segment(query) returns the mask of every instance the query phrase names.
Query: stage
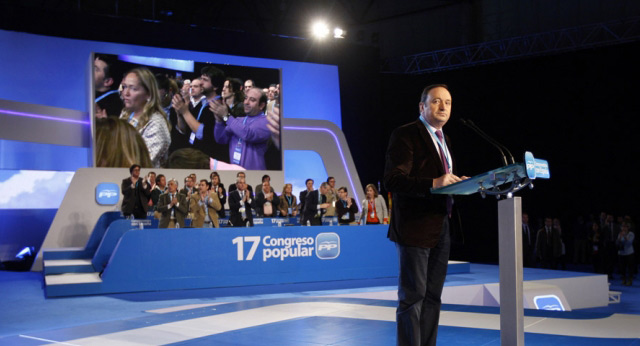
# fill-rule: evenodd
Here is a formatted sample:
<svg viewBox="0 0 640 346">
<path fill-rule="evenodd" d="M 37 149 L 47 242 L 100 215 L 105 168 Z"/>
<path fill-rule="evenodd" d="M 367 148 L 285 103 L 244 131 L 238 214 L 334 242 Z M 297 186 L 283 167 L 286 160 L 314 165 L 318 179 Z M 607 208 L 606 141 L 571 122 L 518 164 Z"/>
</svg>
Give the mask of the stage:
<svg viewBox="0 0 640 346">
<path fill-rule="evenodd" d="M 45 298 L 42 272 L 0 272 L 0 290 L 3 294 L 3 307 L 0 313 L 0 345 L 37 345 L 53 343 L 70 345 L 155 344 L 206 345 L 390 345 L 395 343 L 395 282 L 393 278 L 199 289 L 58 298 Z M 538 287 L 543 284 L 556 284 L 574 311 L 549 311 L 525 309 L 525 340 L 527 345 L 564 345 L 575 342 L 584 345 L 638 345 L 640 341 L 640 295 L 635 287 L 626 287 L 614 280 L 610 289 L 621 292 L 621 302 L 597 308 L 577 309 L 575 301 L 579 290 L 570 290 L 570 282 L 586 291 L 593 288 L 583 280 L 607 280 L 596 274 L 524 268 L 524 287 Z M 496 345 L 500 344 L 499 325 L 499 307 L 491 300 L 493 287 L 498 281 L 498 266 L 471 263 L 469 272 L 448 275 L 445 287 L 438 342 L 445 345 Z"/>
</svg>

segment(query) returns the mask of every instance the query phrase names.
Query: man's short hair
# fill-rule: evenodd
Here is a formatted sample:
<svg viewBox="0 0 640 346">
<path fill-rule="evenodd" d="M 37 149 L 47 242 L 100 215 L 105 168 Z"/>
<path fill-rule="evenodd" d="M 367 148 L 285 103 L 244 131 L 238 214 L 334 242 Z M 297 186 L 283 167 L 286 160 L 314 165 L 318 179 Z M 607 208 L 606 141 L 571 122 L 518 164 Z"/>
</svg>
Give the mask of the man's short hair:
<svg viewBox="0 0 640 346">
<path fill-rule="evenodd" d="M 111 56 L 99 54 L 95 54 L 95 59 L 103 61 L 106 65 L 107 66 L 103 69 L 105 78 L 113 78 L 114 72 L 114 64 L 116 63 L 116 59 L 112 58 Z"/>
<path fill-rule="evenodd" d="M 328 183 L 324 182 L 323 183 L 322 182 L 320 186 L 322 189 L 322 187 L 326 188 L 328 185 Z"/>
<path fill-rule="evenodd" d="M 347 188 L 343 186 L 344 187 L 341 187 L 337 190 L 340 191 L 341 191 L 341 190 L 345 192 L 346 193 L 348 192 Z"/>
<path fill-rule="evenodd" d="M 309 181 L 314 182 L 314 180 L 310 178 L 305 181 L 305 185 L 308 184 Z"/>
<path fill-rule="evenodd" d="M 440 87 L 444 88 L 448 91 L 450 90 L 446 84 L 431 84 L 433 85 L 429 85 L 424 88 L 421 95 L 420 102 L 424 103 L 426 100 L 430 91 L 431 90 L 435 88 Z"/>
<path fill-rule="evenodd" d="M 335 179 L 333 176 L 329 176 L 326 181 L 327 182 L 328 182 L 332 179 L 336 180 Z"/>
<path fill-rule="evenodd" d="M 264 182 L 265 182 L 265 181 L 267 178 L 270 179 L 270 176 L 266 174 L 262 176 L 262 180 L 260 181 Z"/>
<path fill-rule="evenodd" d="M 237 177 L 239 177 L 241 174 L 246 176 L 245 172 L 241 171 L 237 173 L 236 176 Z"/>
<path fill-rule="evenodd" d="M 159 184 L 161 180 L 161 178 L 162 178 L 166 177 L 162 174 L 158 174 L 160 175 L 157 175 L 155 181 L 156 179 L 156 184 Z"/>
<path fill-rule="evenodd" d="M 178 181 L 174 178 L 172 178 L 172 180 L 171 178 L 167 184 L 168 185 L 172 182 L 176 184 L 176 187 L 179 187 L 179 185 Z"/>
<path fill-rule="evenodd" d="M 209 169 L 210 165 L 210 158 L 208 155 L 197 149 L 191 148 L 182 148 L 177 150 L 176 150 L 169 156 L 168 163 L 168 168 L 178 168 L 201 169 Z"/>
<path fill-rule="evenodd" d="M 210 189 L 211 185 L 209 181 L 205 179 L 201 179 L 200 182 L 205 182 Z"/>
<path fill-rule="evenodd" d="M 131 165 L 129 169 L 130 173 L 131 175 L 133 171 L 136 167 L 140 169 L 141 167 L 141 166 L 137 164 L 132 164 L 134 165 Z"/>
<path fill-rule="evenodd" d="M 213 66 L 208 65 L 210 66 L 206 66 L 201 69 L 201 75 L 205 75 L 209 77 L 214 87 L 221 87 L 224 83 L 225 79 L 225 75 L 223 71 Z"/>
</svg>

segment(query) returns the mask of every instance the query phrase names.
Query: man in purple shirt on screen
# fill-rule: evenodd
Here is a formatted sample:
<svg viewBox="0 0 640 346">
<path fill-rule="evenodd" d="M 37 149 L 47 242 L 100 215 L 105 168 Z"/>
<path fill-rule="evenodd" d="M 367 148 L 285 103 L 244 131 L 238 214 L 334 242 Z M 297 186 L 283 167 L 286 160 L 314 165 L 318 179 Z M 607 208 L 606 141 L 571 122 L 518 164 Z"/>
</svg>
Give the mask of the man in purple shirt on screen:
<svg viewBox="0 0 640 346">
<path fill-rule="evenodd" d="M 244 107 L 245 117 L 238 117 L 230 116 L 228 108 L 218 101 L 214 102 L 211 106 L 216 118 L 216 122 L 214 130 L 214 136 L 217 143 L 229 145 L 230 163 L 239 165 L 249 170 L 266 170 L 264 155 L 267 149 L 268 141 L 271 135 L 267 127 L 267 121 L 264 111 L 267 102 L 266 95 L 258 88 L 252 88 L 247 91 L 247 96 L 244 101 Z"/>
</svg>

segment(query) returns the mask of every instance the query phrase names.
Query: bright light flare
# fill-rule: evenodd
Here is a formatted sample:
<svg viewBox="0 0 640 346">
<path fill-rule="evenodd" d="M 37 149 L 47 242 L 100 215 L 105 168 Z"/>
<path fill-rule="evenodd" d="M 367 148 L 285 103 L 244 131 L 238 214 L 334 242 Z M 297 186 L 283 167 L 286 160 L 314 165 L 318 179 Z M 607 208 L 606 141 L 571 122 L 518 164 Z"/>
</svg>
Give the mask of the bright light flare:
<svg viewBox="0 0 640 346">
<path fill-rule="evenodd" d="M 320 21 L 316 22 L 312 25 L 312 32 L 315 37 L 319 39 L 323 39 L 327 37 L 329 35 L 330 31 L 328 24 L 324 22 Z"/>
<path fill-rule="evenodd" d="M 337 26 L 334 30 L 334 38 L 340 39 L 344 38 L 345 32 L 344 30 L 338 27 Z"/>
</svg>

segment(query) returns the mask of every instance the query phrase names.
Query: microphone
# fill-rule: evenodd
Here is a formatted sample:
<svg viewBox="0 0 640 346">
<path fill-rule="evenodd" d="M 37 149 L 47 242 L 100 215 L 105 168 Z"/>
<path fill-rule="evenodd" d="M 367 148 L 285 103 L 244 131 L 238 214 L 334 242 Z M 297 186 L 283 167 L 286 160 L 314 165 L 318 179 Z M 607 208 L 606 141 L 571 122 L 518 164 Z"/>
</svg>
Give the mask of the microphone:
<svg viewBox="0 0 640 346">
<path fill-rule="evenodd" d="M 472 120 L 468 119 L 459 119 L 463 124 L 471 129 L 484 139 L 497 148 L 500 153 L 502 157 L 503 162 L 505 166 L 508 165 L 508 161 L 504 151 L 506 151 L 510 158 L 512 164 L 515 163 L 514 159 L 509 150 L 504 146 L 499 143 L 494 139 L 488 135 L 474 124 Z"/>
</svg>

